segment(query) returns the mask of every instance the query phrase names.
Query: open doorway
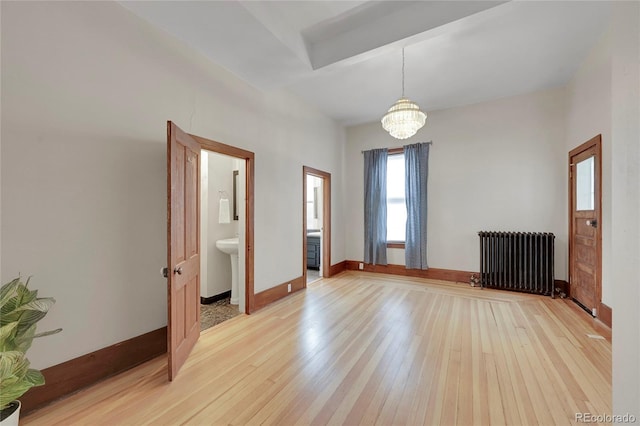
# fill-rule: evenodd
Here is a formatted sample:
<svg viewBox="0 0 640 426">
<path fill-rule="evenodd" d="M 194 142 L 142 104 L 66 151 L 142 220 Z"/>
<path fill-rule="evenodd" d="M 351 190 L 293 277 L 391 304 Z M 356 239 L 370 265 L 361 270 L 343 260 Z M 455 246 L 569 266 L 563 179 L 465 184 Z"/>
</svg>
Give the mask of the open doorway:
<svg viewBox="0 0 640 426">
<path fill-rule="evenodd" d="M 331 197 L 331 174 L 305 166 L 303 170 L 303 274 L 306 285 L 330 275 L 330 217 L 331 207 L 330 203 Z"/>
<path fill-rule="evenodd" d="M 244 200 L 245 161 L 231 156 L 202 149 L 200 157 L 201 161 L 200 174 L 200 245 L 200 329 L 203 331 L 239 315 L 240 285 L 245 286 L 239 277 L 239 271 L 244 268 L 245 259 L 239 255 L 244 252 L 244 239 L 240 240 L 241 227 L 244 227 L 244 211 L 239 200 Z"/>
<path fill-rule="evenodd" d="M 239 239 L 239 247 L 244 249 L 238 250 L 238 308 L 241 313 L 251 314 L 255 309 L 254 278 L 254 254 L 253 250 L 254 240 L 254 182 L 255 156 L 253 152 L 194 135 L 190 135 L 200 146 L 202 152 L 223 154 L 240 161 L 240 170 L 244 170 L 244 176 L 234 173 L 235 191 L 235 203 L 230 207 L 232 216 L 237 212 L 240 217 L 238 221 Z M 233 196 L 233 192 L 228 195 Z"/>
<path fill-rule="evenodd" d="M 239 184 L 244 194 L 237 198 L 239 211 L 244 213 L 244 226 L 239 224 L 238 247 L 245 248 L 238 251 L 238 279 L 239 283 L 238 308 L 241 313 L 250 313 L 255 309 L 254 278 L 254 189 L 255 153 L 184 132 L 174 123 L 167 121 L 167 265 L 162 272 L 167 281 L 167 300 L 168 316 L 167 327 L 168 377 L 171 382 L 186 361 L 200 334 L 201 248 L 201 157 L 203 150 L 224 154 L 239 159 L 245 166 L 244 184 Z"/>
</svg>

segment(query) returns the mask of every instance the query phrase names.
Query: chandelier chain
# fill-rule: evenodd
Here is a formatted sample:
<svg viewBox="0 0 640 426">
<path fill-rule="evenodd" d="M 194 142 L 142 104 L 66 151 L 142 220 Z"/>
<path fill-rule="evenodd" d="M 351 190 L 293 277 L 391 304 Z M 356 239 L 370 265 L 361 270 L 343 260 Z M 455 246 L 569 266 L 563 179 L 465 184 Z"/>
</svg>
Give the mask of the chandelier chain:
<svg viewBox="0 0 640 426">
<path fill-rule="evenodd" d="M 405 90 L 405 62 L 404 47 L 402 50 L 402 98 L 404 98 Z"/>
</svg>

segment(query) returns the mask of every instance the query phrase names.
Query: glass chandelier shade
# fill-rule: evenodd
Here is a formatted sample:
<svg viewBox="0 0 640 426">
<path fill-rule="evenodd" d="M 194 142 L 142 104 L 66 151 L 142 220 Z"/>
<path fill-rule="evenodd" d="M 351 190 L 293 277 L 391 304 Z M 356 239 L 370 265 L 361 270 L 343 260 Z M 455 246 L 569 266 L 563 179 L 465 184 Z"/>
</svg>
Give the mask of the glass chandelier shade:
<svg viewBox="0 0 640 426">
<path fill-rule="evenodd" d="M 381 118 L 382 127 L 393 137 L 399 139 L 406 139 L 416 134 L 417 131 L 425 125 L 427 115 L 421 111 L 418 105 L 404 96 L 404 47 L 402 50 L 402 95 L 400 99 L 394 103 L 385 115 Z"/>
<path fill-rule="evenodd" d="M 421 111 L 418 105 L 409 99 L 401 98 L 391 107 L 381 120 L 382 126 L 392 137 L 399 139 L 406 139 L 416 134 L 417 131 L 425 125 L 427 115 Z"/>
</svg>

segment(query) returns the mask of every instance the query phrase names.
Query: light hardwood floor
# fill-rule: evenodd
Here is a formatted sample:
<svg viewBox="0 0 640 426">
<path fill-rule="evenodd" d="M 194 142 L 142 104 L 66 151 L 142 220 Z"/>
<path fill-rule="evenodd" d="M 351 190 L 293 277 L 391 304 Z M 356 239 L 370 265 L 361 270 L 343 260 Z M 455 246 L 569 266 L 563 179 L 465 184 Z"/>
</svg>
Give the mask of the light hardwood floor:
<svg viewBox="0 0 640 426">
<path fill-rule="evenodd" d="M 546 425 L 575 423 L 575 413 L 611 414 L 611 334 L 565 300 L 491 290 L 474 289 L 465 285 L 369 273 L 345 272 L 335 278 L 318 281 L 301 291 L 250 316 L 241 315 L 204 332 L 174 383 L 167 383 L 166 358 L 161 357 L 22 418 L 21 425 L 85 424 L 224 425 L 266 424 L 465 425 Z M 607 339 L 592 339 L 588 335 L 604 335 Z"/>
</svg>

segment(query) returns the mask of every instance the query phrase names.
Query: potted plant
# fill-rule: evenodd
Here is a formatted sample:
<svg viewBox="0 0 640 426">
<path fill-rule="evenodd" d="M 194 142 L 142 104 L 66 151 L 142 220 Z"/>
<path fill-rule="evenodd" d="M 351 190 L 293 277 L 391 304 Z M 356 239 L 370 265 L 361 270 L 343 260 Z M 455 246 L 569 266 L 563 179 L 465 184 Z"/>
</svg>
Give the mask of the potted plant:
<svg viewBox="0 0 640 426">
<path fill-rule="evenodd" d="M 55 302 L 53 298 L 37 298 L 37 290 L 28 290 L 29 278 L 24 284 L 19 277 L 1 286 L 0 291 L 0 425 L 17 425 L 20 407 L 19 398 L 32 387 L 44 384 L 44 378 L 40 371 L 29 368 L 30 364 L 26 356 L 26 352 L 30 347 L 34 338 L 45 336 L 58 333 L 61 329 L 36 334 L 36 323 L 45 316 L 48 311 Z"/>
</svg>

